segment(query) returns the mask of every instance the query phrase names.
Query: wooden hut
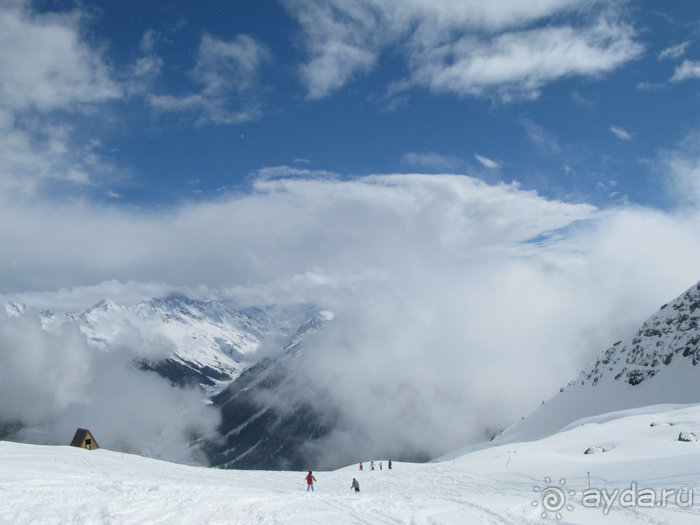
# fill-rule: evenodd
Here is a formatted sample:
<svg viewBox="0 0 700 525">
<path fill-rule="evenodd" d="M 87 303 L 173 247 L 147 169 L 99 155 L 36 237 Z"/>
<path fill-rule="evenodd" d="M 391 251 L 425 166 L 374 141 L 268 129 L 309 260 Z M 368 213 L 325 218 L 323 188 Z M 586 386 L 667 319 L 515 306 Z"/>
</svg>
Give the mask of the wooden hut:
<svg viewBox="0 0 700 525">
<path fill-rule="evenodd" d="M 76 432 L 71 443 L 71 446 L 82 448 L 89 450 L 97 449 L 100 447 L 89 430 L 85 429 L 79 428 Z"/>
</svg>

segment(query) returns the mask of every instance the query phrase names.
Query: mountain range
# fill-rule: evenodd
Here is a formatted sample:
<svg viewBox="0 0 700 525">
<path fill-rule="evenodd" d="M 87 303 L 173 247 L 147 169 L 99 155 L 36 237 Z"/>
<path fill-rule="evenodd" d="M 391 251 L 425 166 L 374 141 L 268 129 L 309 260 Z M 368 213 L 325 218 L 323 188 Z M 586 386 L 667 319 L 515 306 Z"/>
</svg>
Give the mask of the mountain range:
<svg viewBox="0 0 700 525">
<path fill-rule="evenodd" d="M 182 295 L 172 295 L 127 306 L 105 300 L 82 312 L 63 313 L 39 312 L 44 329 L 51 330 L 66 321 L 75 322 L 94 349 L 106 351 L 137 333 L 139 344 L 154 347 L 133 365 L 165 377 L 175 386 L 199 386 L 203 397 L 221 413 L 218 435 L 201 438 L 193 445 L 204 451 L 211 466 L 226 468 L 296 470 L 338 467 L 354 459 L 337 455 L 334 464 L 319 464 L 314 458 L 323 457 L 324 438 L 338 429 L 340 411 L 325 399 L 304 397 L 304 388 L 299 388 L 297 372 L 305 357 L 305 342 L 335 319 L 333 314 L 306 303 L 288 306 L 240 307 L 234 301 L 195 300 Z M 529 415 L 502 431 L 489 443 L 468 447 L 472 449 L 537 439 L 559 432 L 574 422 L 611 412 L 652 405 L 700 402 L 700 282 L 648 318 L 635 333 L 605 349 L 561 391 Z M 15 303 L 4 305 L 8 316 L 20 316 L 32 309 Z M 414 456 L 393 459 L 425 460 L 423 452 L 416 450 Z"/>
<path fill-rule="evenodd" d="M 214 405 L 221 410 L 222 420 L 219 430 L 224 439 L 205 442 L 204 447 L 212 466 L 224 468 L 248 468 L 272 470 L 301 470 L 320 467 L 318 461 L 313 458 L 319 454 L 315 447 L 316 441 L 333 431 L 337 424 L 337 412 L 317 400 L 307 399 L 300 395 L 304 388 L 297 384 L 297 369 L 303 356 L 303 340 L 295 340 L 278 356 L 265 358 L 248 369 L 222 392 L 213 398 Z M 310 320 L 304 328 L 304 333 L 319 329 L 329 318 L 321 314 Z M 286 402 L 289 396 L 294 396 L 295 401 L 291 403 Z"/>
<path fill-rule="evenodd" d="M 154 371 L 180 386 L 200 385 L 210 396 L 218 393 L 256 361 L 260 350 L 273 353 L 283 348 L 296 338 L 303 337 L 303 327 L 316 313 L 316 309 L 310 304 L 287 306 L 241 307 L 231 300 L 194 300 L 182 294 L 174 294 L 161 298 L 155 298 L 132 305 L 120 305 L 110 300 L 104 300 L 81 312 L 56 313 L 48 310 L 37 312 L 45 329 L 52 330 L 67 321 L 74 322 L 94 348 L 104 350 L 119 344 L 128 344 L 129 338 L 138 340 L 139 344 L 149 347 L 142 352 L 146 356 L 137 363 L 140 368 Z M 24 304 L 9 303 L 4 306 L 8 316 L 17 316 L 33 310 Z"/>
</svg>

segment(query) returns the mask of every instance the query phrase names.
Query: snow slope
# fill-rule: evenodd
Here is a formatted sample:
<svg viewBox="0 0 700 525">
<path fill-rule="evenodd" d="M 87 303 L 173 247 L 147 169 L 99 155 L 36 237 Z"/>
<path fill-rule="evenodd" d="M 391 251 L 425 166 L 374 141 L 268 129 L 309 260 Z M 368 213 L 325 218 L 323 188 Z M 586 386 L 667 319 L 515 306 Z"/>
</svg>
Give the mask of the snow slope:
<svg viewBox="0 0 700 525">
<path fill-rule="evenodd" d="M 126 523 L 169 523 L 312 524 L 535 524 L 539 523 L 690 524 L 700 521 L 700 441 L 678 442 L 679 432 L 700 434 L 700 404 L 649 407 L 578 421 L 567 430 L 538 441 L 509 444 L 475 452 L 439 463 L 418 464 L 396 463 L 391 469 L 369 471 L 366 457 L 364 473 L 354 465 L 330 472 L 316 472 L 316 493 L 305 493 L 304 472 L 238 471 L 191 467 L 102 450 L 88 451 L 67 447 L 52 447 L 0 442 L 0 524 Z M 628 501 L 645 504 L 636 494 L 653 490 L 658 496 L 655 508 L 629 505 L 619 494 L 623 489 L 636 496 Z M 583 491 L 588 489 L 588 471 L 592 489 L 614 501 L 609 507 L 584 505 Z M 662 489 L 682 495 L 678 501 L 673 496 L 661 507 Z M 361 492 L 355 495 L 349 487 L 354 476 L 360 481 Z M 584 454 L 585 449 L 597 447 L 607 452 Z M 561 494 L 561 505 L 555 505 L 550 496 Z"/>
<path fill-rule="evenodd" d="M 110 345 L 130 343 L 148 347 L 141 352 L 154 357 L 142 361 L 142 367 L 156 371 L 176 384 L 200 384 L 213 394 L 220 391 L 256 360 L 253 354 L 265 343 L 282 349 L 292 337 L 303 338 L 302 327 L 318 313 L 308 304 L 288 306 L 250 307 L 242 308 L 231 300 L 195 300 L 180 294 L 173 294 L 162 298 L 155 298 L 132 305 L 122 305 L 110 300 L 103 300 L 84 311 L 59 314 L 46 310 L 39 312 L 44 328 L 52 330 L 69 320 L 76 323 L 91 345 L 100 349 L 108 349 Z M 14 303 L 3 304 L 7 316 L 16 317 L 34 309 L 30 306 Z"/>
<path fill-rule="evenodd" d="M 661 403 L 700 403 L 700 284 L 699 282 L 650 317 L 634 335 L 616 343 L 606 350 L 559 393 L 522 420 L 503 431 L 494 441 L 498 443 L 538 439 L 558 431 L 574 420 L 603 413 Z"/>
<path fill-rule="evenodd" d="M 280 355 L 262 360 L 247 370 L 218 395 L 213 398 L 213 405 L 219 409 L 222 417 L 218 430 L 223 438 L 208 441 L 202 446 L 208 457 L 210 466 L 235 469 L 246 468 L 281 470 L 312 468 L 336 468 L 355 458 L 358 451 L 344 456 L 349 459 L 328 463 L 321 460 L 326 448 L 318 443 L 337 426 L 337 412 L 332 408 L 324 408 L 320 402 L 302 397 L 298 383 L 298 366 L 304 355 L 303 343 L 293 343 Z M 294 404 L 286 408 L 279 400 L 294 399 Z M 326 320 L 321 317 L 315 325 L 321 327 Z"/>
</svg>

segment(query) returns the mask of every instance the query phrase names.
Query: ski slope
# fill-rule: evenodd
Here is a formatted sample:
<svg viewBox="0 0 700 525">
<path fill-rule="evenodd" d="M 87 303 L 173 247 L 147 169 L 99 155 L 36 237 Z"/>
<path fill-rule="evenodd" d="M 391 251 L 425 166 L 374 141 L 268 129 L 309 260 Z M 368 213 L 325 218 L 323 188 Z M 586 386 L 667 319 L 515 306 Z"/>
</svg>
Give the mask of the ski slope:
<svg viewBox="0 0 700 525">
<path fill-rule="evenodd" d="M 316 492 L 307 494 L 303 472 L 241 471 L 221 470 L 179 465 L 102 449 L 91 451 L 68 447 L 56 447 L 0 442 L 0 524 L 126 523 L 198 524 L 205 523 L 276 524 L 520 524 L 529 523 L 691 524 L 700 523 L 700 441 L 682 442 L 677 440 L 680 431 L 700 435 L 700 404 L 647 407 L 580 420 L 558 434 L 536 441 L 492 447 L 435 463 L 420 464 L 394 463 L 391 471 L 383 459 L 384 470 L 369 470 L 369 458 L 364 458 L 365 472 L 359 472 L 356 464 L 331 472 L 315 472 Z M 648 508 L 620 504 L 619 497 L 606 512 L 603 505 L 593 508 L 582 505 L 583 491 L 588 488 L 588 471 L 593 489 L 609 491 L 630 489 L 635 481 L 639 490 L 677 489 L 683 497 L 679 505 L 673 498 L 664 507 Z M 544 496 L 553 489 L 562 490 L 565 505 L 556 511 L 545 507 Z M 360 481 L 361 493 L 355 494 L 349 487 L 354 476 Z M 597 447 L 599 453 L 586 455 L 584 450 Z"/>
</svg>

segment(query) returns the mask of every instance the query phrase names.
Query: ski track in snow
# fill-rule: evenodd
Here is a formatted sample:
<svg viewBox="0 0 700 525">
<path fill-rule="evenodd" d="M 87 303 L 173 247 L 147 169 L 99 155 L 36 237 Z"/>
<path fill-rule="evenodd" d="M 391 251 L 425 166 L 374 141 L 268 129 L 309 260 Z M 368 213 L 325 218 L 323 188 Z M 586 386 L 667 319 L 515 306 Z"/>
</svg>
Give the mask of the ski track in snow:
<svg viewBox="0 0 700 525">
<path fill-rule="evenodd" d="M 481 523 L 519 523 L 502 512 L 473 500 L 480 496 L 486 498 L 495 487 L 485 485 L 476 477 L 455 471 L 456 465 L 416 465 L 395 463 L 393 471 L 357 472 L 351 467 L 332 472 L 317 473 L 316 492 L 305 492 L 304 472 L 226 471 L 172 465 L 138 457 L 105 451 L 85 451 L 63 447 L 40 447 L 2 443 L 3 464 L 31 465 L 20 470 L 13 467 L 10 474 L 3 468 L 0 489 L 0 523 L 244 523 L 273 524 L 319 523 L 400 524 L 464 523 L 465 519 Z M 349 487 L 353 476 L 359 479 L 362 491 L 356 495 Z"/>
<path fill-rule="evenodd" d="M 488 448 L 437 463 L 413 464 L 394 462 L 394 468 L 381 470 L 359 472 L 356 464 L 331 472 L 316 472 L 315 492 L 306 492 L 305 472 L 237 471 L 185 466 L 104 450 L 88 451 L 70 447 L 53 447 L 0 442 L 0 524 L 246 524 L 283 525 L 347 524 L 360 525 L 513 524 L 694 524 L 700 522 L 700 442 L 678 442 L 680 429 L 700 435 L 700 404 L 650 407 L 587 419 L 563 432 L 538 441 L 515 443 Z M 601 508 L 583 508 L 581 495 L 587 487 L 587 471 L 591 472 L 592 487 L 623 491 L 635 480 L 640 488 L 680 488 L 693 491 L 693 507 L 673 505 L 655 508 L 623 507 L 617 502 L 606 515 Z M 563 478 L 563 489 L 577 493 L 566 500 L 574 509 L 562 508 L 560 520 L 552 512 L 543 517 L 543 505 L 534 487 L 557 486 Z M 585 448 L 603 442 L 613 446 L 606 452 L 584 456 Z M 354 476 L 360 482 L 361 492 L 356 495 L 349 486 Z"/>
</svg>

